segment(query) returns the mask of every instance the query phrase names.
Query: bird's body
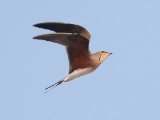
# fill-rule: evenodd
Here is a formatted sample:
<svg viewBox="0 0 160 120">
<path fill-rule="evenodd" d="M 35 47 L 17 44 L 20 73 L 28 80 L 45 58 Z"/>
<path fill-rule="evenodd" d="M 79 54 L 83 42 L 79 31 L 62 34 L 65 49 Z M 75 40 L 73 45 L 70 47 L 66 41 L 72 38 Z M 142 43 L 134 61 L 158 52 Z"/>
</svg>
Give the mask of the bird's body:
<svg viewBox="0 0 160 120">
<path fill-rule="evenodd" d="M 81 76 L 83 76 L 90 73 L 94 70 L 92 67 L 86 67 L 88 68 L 77 69 L 73 71 L 73 72 L 69 74 L 64 78 L 64 82 L 67 82 L 72 80 Z"/>
<path fill-rule="evenodd" d="M 46 89 L 57 86 L 58 85 L 64 82 L 67 82 L 72 80 L 76 78 L 90 73 L 94 71 L 111 53 L 102 51 L 97 53 L 91 54 L 89 48 L 89 41 L 91 36 L 89 32 L 84 28 L 78 25 L 62 23 L 53 22 L 51 23 L 42 23 L 34 25 L 36 27 L 52 30 L 56 32 L 56 33 L 51 34 L 41 35 L 34 37 L 34 39 L 38 39 L 45 40 L 57 43 L 65 46 L 68 55 L 69 63 L 69 74 L 62 80 L 61 80 L 54 84 L 46 88 Z"/>
</svg>

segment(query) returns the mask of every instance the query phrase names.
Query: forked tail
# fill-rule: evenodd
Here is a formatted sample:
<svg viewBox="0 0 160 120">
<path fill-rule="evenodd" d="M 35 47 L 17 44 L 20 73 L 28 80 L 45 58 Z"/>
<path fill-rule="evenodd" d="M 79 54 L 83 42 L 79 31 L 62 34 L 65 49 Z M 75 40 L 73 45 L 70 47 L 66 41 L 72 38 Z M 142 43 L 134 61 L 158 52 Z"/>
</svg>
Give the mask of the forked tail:
<svg viewBox="0 0 160 120">
<path fill-rule="evenodd" d="M 65 80 L 61 80 L 57 82 L 46 88 L 44 89 L 47 90 L 48 90 L 57 86 L 63 83 L 64 81 Z"/>
</svg>

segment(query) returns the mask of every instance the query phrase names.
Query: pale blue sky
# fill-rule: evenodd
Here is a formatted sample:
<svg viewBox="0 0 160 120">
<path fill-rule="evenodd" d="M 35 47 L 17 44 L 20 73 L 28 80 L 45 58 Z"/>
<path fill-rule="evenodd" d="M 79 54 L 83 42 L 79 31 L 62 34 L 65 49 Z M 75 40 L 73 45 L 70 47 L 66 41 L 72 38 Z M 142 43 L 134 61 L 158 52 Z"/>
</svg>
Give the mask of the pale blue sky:
<svg viewBox="0 0 160 120">
<path fill-rule="evenodd" d="M 160 120 L 160 1 L 158 0 L 96 0 L 47 0 L 43 1 L 37 0 L 28 0 L 24 1 L 20 0 L 0 0 L 0 28 L 1 32 L 0 45 L 0 95 L 0 119 L 3 120 L 85 120 Z M 68 61 L 64 47 L 59 45 L 44 41 L 37 41 L 32 39 L 33 36 L 51 32 L 46 30 L 35 28 L 31 25 L 42 22 L 53 22 L 51 21 L 73 23 L 81 25 L 87 28 L 92 33 L 90 48 L 92 52 L 104 50 L 114 53 L 93 73 L 62 85 L 44 95 L 44 88 L 62 78 L 68 73 Z"/>
</svg>

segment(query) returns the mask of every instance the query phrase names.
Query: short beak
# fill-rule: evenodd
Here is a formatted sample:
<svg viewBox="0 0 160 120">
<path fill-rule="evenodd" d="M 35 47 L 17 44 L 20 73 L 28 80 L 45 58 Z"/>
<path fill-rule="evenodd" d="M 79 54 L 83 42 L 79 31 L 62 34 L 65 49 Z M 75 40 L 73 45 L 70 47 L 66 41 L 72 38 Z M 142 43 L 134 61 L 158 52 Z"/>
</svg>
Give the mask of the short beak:
<svg viewBox="0 0 160 120">
<path fill-rule="evenodd" d="M 113 53 L 108 53 L 111 55 Z"/>
</svg>

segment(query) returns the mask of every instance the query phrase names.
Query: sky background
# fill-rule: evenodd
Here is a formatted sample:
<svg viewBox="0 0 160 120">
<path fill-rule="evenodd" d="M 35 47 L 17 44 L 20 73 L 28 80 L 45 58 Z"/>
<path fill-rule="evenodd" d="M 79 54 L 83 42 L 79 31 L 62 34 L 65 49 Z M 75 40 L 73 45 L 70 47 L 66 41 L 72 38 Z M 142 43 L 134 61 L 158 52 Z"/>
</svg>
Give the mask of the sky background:
<svg viewBox="0 0 160 120">
<path fill-rule="evenodd" d="M 0 29 L 1 33 L 0 40 L 0 119 L 3 120 L 86 120 L 160 120 L 160 0 L 155 0 L 82 0 L 47 0 L 43 1 L 37 0 L 28 0 L 24 1 L 20 0 L 0 0 Z M 65 77 L 68 73 L 68 62 L 66 53 L 64 47 L 50 42 L 34 40 L 32 38 L 37 35 L 41 34 L 50 33 L 50 31 L 33 27 L 32 25 L 40 22 L 62 22 L 78 24 L 84 26 L 92 35 L 90 43 L 90 48 L 93 53 L 102 50 L 114 53 L 92 74 L 91 74 L 62 85 L 44 95 L 44 89 L 53 83 Z"/>
</svg>

